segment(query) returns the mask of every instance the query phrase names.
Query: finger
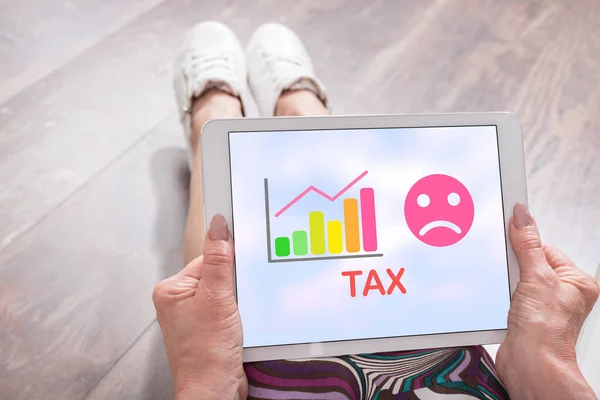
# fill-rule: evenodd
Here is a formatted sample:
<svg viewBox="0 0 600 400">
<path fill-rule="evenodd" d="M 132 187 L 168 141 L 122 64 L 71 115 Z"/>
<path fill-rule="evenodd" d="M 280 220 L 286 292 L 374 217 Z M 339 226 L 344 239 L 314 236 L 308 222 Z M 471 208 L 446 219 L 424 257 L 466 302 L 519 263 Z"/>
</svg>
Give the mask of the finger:
<svg viewBox="0 0 600 400">
<path fill-rule="evenodd" d="M 519 264 L 521 281 L 542 276 L 547 274 L 552 271 L 547 263 L 538 229 L 526 206 L 522 203 L 519 203 L 514 206 L 509 231 L 511 243 Z"/>
<path fill-rule="evenodd" d="M 182 276 L 193 278 L 197 280 L 201 279 L 201 273 L 203 262 L 203 256 L 201 255 L 188 263 L 177 275 Z"/>
<path fill-rule="evenodd" d="M 159 311 L 174 301 L 180 301 L 194 296 L 198 286 L 198 279 L 179 273 L 162 281 L 156 285 L 153 291 L 152 296 L 155 308 Z"/>
<path fill-rule="evenodd" d="M 598 281 L 581 269 L 567 256 L 559 249 L 552 245 L 545 245 L 544 250 L 546 258 L 549 264 L 554 270 L 561 281 L 569 283 L 578 288 L 583 295 L 589 310 L 592 308 L 598 297 L 599 291 Z"/>
<path fill-rule="evenodd" d="M 225 218 L 220 215 L 215 215 L 211 221 L 210 228 L 204 243 L 204 256 L 202 270 L 202 283 L 212 290 L 223 290 L 232 291 L 234 286 L 234 270 L 233 266 L 234 256 L 234 251 L 233 242 Z"/>
<path fill-rule="evenodd" d="M 543 248 L 546 259 L 551 268 L 555 269 L 559 267 L 566 267 L 573 268 L 579 270 L 579 269 L 571 259 L 559 249 L 553 245 L 549 244 L 544 244 Z"/>
</svg>

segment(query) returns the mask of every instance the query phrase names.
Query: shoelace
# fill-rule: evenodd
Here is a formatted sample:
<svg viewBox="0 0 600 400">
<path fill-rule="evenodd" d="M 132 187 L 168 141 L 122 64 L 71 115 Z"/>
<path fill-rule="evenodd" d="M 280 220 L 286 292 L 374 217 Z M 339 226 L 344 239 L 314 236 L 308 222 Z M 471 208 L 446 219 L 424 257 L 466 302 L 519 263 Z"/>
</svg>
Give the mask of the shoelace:
<svg viewBox="0 0 600 400">
<path fill-rule="evenodd" d="M 204 72 L 209 71 L 212 69 L 219 69 L 222 71 L 219 75 L 221 78 L 230 82 L 235 81 L 235 74 L 236 60 L 234 56 L 231 52 L 221 52 L 208 55 L 200 54 L 193 54 L 191 57 L 189 70 L 187 74 L 189 78 L 193 80 L 192 87 L 195 87 L 199 85 L 199 80 L 203 79 Z"/>
<path fill-rule="evenodd" d="M 265 52 L 263 52 L 263 56 L 265 63 L 269 69 L 273 81 L 278 85 L 287 84 L 290 78 L 298 75 L 303 71 L 298 71 L 306 62 L 305 56 L 301 54 L 300 55 L 280 54 Z"/>
</svg>

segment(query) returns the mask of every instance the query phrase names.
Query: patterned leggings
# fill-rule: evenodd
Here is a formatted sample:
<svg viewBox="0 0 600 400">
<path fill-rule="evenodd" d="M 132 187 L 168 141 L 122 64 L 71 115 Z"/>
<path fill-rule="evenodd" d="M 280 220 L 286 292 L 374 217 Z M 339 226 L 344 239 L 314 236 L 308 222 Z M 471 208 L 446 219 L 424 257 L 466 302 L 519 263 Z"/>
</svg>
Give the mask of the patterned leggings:
<svg viewBox="0 0 600 400">
<path fill-rule="evenodd" d="M 289 361 L 285 360 L 245 364 L 245 369 L 249 383 L 249 399 L 285 399 L 354 400 L 371 399 L 375 400 L 396 399 L 437 399 L 449 395 L 456 400 L 477 398 L 482 399 L 509 399 L 508 395 L 497 376 L 493 360 L 481 346 L 415 351 L 408 351 L 379 354 L 335 357 L 321 359 Z"/>
</svg>

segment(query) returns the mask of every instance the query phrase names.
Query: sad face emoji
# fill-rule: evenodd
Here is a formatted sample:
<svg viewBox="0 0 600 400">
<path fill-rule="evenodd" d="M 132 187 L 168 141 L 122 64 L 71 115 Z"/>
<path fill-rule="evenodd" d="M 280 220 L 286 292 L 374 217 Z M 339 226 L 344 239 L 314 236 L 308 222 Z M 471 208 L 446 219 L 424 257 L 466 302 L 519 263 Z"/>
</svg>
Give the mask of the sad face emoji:
<svg viewBox="0 0 600 400">
<path fill-rule="evenodd" d="M 474 204 L 471 196 L 466 187 L 459 181 L 451 176 L 440 174 L 425 176 L 415 183 L 409 191 L 406 198 L 404 208 L 405 218 L 409 228 L 416 238 L 429 245 L 439 247 L 445 247 L 456 243 L 464 237 L 471 227 L 474 217 Z"/>
</svg>

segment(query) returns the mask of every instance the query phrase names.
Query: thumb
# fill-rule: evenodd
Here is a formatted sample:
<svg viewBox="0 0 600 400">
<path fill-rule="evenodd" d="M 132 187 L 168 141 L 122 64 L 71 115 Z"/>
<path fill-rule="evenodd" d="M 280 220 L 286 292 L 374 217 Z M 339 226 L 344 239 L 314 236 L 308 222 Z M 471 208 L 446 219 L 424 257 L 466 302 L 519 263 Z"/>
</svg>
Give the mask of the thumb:
<svg viewBox="0 0 600 400">
<path fill-rule="evenodd" d="M 520 276 L 521 281 L 546 275 L 552 271 L 546 260 L 539 232 L 534 220 L 531 216 L 526 205 L 522 203 L 519 203 L 514 206 L 509 231 L 511 243 L 519 264 Z"/>
<path fill-rule="evenodd" d="M 234 287 L 234 270 L 233 266 L 234 258 L 234 251 L 233 242 L 225 218 L 221 215 L 215 215 L 211 221 L 210 227 L 205 239 L 203 252 L 204 256 L 202 270 L 202 275 L 201 282 L 208 288 L 213 291 L 233 291 Z"/>
</svg>

